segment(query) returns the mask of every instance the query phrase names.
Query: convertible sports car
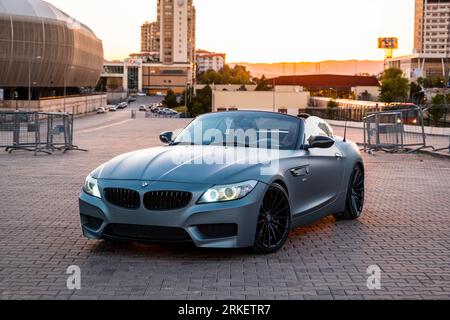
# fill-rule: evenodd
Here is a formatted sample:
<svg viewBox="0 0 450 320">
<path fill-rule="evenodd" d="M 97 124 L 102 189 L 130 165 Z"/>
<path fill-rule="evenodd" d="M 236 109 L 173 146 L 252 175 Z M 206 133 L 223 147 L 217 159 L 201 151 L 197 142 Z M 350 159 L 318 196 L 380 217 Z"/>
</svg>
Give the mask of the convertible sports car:
<svg viewBox="0 0 450 320">
<path fill-rule="evenodd" d="M 119 156 L 97 168 L 86 179 L 79 201 L 83 234 L 88 238 L 125 241 L 164 242 L 192 242 L 199 248 L 239 248 L 252 247 L 256 252 L 266 254 L 276 252 L 284 245 L 292 229 L 331 215 L 339 219 L 357 219 L 362 214 L 364 203 L 364 165 L 356 144 L 345 139 L 334 136 L 332 128 L 322 119 L 305 115 L 298 117 L 266 112 L 238 111 L 208 114 L 198 117 L 174 138 L 171 132 L 161 134 L 160 139 L 166 146 L 133 152 Z"/>
</svg>

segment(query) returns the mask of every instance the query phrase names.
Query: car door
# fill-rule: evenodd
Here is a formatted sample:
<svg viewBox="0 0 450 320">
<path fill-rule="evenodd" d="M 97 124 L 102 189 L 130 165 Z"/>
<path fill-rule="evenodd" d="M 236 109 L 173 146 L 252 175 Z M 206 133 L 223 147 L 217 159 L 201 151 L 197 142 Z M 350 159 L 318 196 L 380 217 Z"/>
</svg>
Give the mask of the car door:
<svg viewBox="0 0 450 320">
<path fill-rule="evenodd" d="M 293 200 L 294 204 L 295 212 L 299 214 L 306 214 L 311 213 L 335 201 L 338 194 L 344 173 L 344 163 L 342 154 L 336 145 L 326 149 L 321 149 L 317 148 L 304 150 L 299 151 L 296 162 L 297 166 L 291 169 L 288 175 L 294 188 Z M 315 117 L 310 117 L 305 122 L 305 142 L 312 136 L 316 136 L 323 135 L 333 137 L 333 133 L 331 129 L 322 119 Z"/>
</svg>

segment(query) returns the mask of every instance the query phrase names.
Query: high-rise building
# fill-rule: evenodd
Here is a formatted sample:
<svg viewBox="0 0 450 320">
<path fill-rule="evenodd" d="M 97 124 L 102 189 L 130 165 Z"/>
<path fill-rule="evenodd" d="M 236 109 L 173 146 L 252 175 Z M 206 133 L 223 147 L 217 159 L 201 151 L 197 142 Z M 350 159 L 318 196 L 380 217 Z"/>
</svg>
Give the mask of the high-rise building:
<svg viewBox="0 0 450 320">
<path fill-rule="evenodd" d="M 418 81 L 419 78 L 442 78 L 445 84 L 449 83 L 445 79 L 449 79 L 450 69 L 450 0 L 415 0 L 415 17 L 414 40 L 414 51 L 412 55 L 387 59 L 385 62 L 385 68 L 398 68 L 402 70 L 406 76 L 412 81 Z"/>
<path fill-rule="evenodd" d="M 196 12 L 192 0 L 158 0 L 158 19 L 160 31 L 160 52 L 161 62 L 165 64 L 182 63 L 193 63 L 195 52 L 195 20 Z"/>
<path fill-rule="evenodd" d="M 149 22 L 145 22 L 141 27 L 141 52 L 158 52 L 160 51 L 159 38 L 159 26 L 158 22 L 154 22 L 150 23 Z"/>
<path fill-rule="evenodd" d="M 441 56 L 448 56 L 450 53 L 450 0 L 415 0 L 415 27 L 414 48 L 416 53 L 425 54 L 433 54 Z"/>
</svg>

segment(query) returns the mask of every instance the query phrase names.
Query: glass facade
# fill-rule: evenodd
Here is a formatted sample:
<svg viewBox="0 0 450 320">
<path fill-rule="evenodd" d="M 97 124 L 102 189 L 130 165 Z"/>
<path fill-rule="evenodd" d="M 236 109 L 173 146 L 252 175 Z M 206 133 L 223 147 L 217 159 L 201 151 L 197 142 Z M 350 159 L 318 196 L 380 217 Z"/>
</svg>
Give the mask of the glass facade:
<svg viewBox="0 0 450 320">
<path fill-rule="evenodd" d="M 128 70 L 128 89 L 131 90 L 138 90 L 139 86 L 139 68 L 137 67 L 129 67 Z"/>
</svg>

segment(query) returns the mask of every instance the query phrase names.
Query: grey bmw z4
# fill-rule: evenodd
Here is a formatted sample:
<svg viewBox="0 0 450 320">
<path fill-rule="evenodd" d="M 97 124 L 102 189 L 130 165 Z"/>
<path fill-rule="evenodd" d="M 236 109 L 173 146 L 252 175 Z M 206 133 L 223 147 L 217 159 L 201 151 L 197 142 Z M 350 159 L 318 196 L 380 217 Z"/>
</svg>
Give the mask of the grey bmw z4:
<svg viewBox="0 0 450 320">
<path fill-rule="evenodd" d="M 299 117 L 267 112 L 237 111 L 206 114 L 195 119 L 177 135 L 167 131 L 159 136 L 164 146 L 121 155 L 102 165 L 90 173 L 86 179 L 79 201 L 83 236 L 92 239 L 153 242 L 190 242 L 201 248 L 242 248 L 251 247 L 258 253 L 268 254 L 278 251 L 285 243 L 291 230 L 331 215 L 339 219 L 358 219 L 362 213 L 364 204 L 364 165 L 357 145 L 343 138 L 335 136 L 331 127 L 322 119 L 306 115 Z"/>
</svg>

